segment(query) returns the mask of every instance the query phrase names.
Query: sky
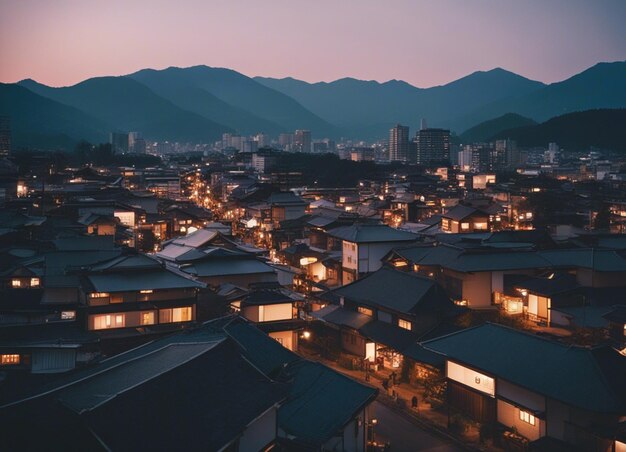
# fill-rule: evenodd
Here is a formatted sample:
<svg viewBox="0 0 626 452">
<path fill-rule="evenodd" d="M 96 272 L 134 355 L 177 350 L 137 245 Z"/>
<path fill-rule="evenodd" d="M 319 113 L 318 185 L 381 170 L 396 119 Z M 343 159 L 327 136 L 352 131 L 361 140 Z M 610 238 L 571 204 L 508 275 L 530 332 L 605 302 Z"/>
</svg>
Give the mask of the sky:
<svg viewBox="0 0 626 452">
<path fill-rule="evenodd" d="M 95 76 L 128 74 L 147 67 L 158 69 L 199 65 L 231 68 L 250 76 L 292 77 L 311 82 L 330 81 L 344 77 L 383 81 L 401 79 L 421 88 L 444 84 L 476 71 L 501 67 L 529 78 L 549 83 L 565 79 L 601 61 L 626 60 L 626 0 L 222 0 L 0 0 L 0 82 L 15 82 L 28 77 L 52 86 L 71 85 Z"/>
</svg>

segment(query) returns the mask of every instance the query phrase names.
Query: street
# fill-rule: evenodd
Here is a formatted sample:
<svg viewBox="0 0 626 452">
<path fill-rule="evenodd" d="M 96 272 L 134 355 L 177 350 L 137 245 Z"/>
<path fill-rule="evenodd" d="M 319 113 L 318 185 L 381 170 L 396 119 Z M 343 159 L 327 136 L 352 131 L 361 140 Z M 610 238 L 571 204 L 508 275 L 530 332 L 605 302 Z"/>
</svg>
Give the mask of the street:
<svg viewBox="0 0 626 452">
<path fill-rule="evenodd" d="M 375 415 L 378 420 L 375 430 L 376 440 L 378 443 L 391 442 L 391 451 L 396 452 L 437 451 L 451 451 L 458 450 L 458 448 L 435 435 L 422 429 L 377 401 L 374 403 L 375 411 Z"/>
</svg>

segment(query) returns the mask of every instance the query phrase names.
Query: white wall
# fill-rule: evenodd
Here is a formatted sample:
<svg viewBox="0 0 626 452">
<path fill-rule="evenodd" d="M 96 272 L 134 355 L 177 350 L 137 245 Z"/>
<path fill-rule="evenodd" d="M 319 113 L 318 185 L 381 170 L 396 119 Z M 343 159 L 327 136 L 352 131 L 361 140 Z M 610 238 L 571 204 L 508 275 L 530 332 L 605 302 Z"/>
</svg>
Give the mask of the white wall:
<svg viewBox="0 0 626 452">
<path fill-rule="evenodd" d="M 466 386 L 492 396 L 495 394 L 495 381 L 493 378 L 483 374 L 474 370 L 450 361 L 447 361 L 447 377 Z"/>
<path fill-rule="evenodd" d="M 534 426 L 521 420 L 520 417 L 520 409 L 502 400 L 497 400 L 497 421 L 508 427 L 514 427 L 517 429 L 518 433 L 530 440 L 533 441 L 545 435 L 545 422 L 539 418 L 535 418 L 535 424 Z"/>
<path fill-rule="evenodd" d="M 358 246 L 354 243 L 343 240 L 342 243 L 342 266 L 345 268 L 355 270 L 357 269 L 358 261 Z"/>
</svg>

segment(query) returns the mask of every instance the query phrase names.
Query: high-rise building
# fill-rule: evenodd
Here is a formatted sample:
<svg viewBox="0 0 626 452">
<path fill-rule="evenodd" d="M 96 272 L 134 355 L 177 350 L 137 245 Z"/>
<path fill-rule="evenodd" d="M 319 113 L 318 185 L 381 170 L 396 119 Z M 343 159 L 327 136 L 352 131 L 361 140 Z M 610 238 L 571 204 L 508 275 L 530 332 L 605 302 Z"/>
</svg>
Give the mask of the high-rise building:
<svg viewBox="0 0 626 452">
<path fill-rule="evenodd" d="M 11 137 L 11 122 L 10 117 L 6 116 L 0 116 L 0 158 L 9 156 L 11 153 L 11 144 L 12 146 Z"/>
<path fill-rule="evenodd" d="M 291 150 L 291 146 L 293 145 L 294 137 L 294 135 L 289 133 L 281 133 L 278 140 L 279 144 L 279 145 L 282 149 L 287 151 Z"/>
<path fill-rule="evenodd" d="M 128 132 L 128 151 L 131 153 L 143 154 L 146 150 L 146 144 L 141 132 L 133 132 Z"/>
<path fill-rule="evenodd" d="M 390 129 L 389 140 L 389 161 L 398 161 L 405 162 L 408 160 L 409 142 L 408 135 L 409 137 L 409 127 L 398 124 L 396 126 Z"/>
<path fill-rule="evenodd" d="M 110 132 L 110 142 L 112 149 L 113 153 L 127 153 L 129 150 L 129 134 L 125 132 Z"/>
<path fill-rule="evenodd" d="M 417 163 L 421 165 L 427 165 L 448 163 L 450 159 L 450 131 L 445 129 L 430 128 L 420 129 L 416 136 L 417 146 Z"/>
<path fill-rule="evenodd" d="M 296 130 L 294 134 L 294 147 L 296 151 L 301 152 L 311 152 L 311 132 L 308 130 Z"/>
</svg>

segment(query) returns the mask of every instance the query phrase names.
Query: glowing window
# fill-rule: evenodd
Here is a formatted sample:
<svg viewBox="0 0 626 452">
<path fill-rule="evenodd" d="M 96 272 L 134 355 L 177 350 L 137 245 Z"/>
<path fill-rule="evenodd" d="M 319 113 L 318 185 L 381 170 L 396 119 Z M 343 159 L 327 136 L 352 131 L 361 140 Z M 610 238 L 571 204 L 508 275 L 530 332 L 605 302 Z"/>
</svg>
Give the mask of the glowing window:
<svg viewBox="0 0 626 452">
<path fill-rule="evenodd" d="M 20 364 L 20 355 L 18 354 L 4 354 L 0 355 L 0 364 L 3 365 L 16 365 Z"/>
<path fill-rule="evenodd" d="M 30 286 L 33 287 L 39 287 L 40 285 L 40 279 L 36 277 L 30 279 Z"/>
<path fill-rule="evenodd" d="M 469 223 L 461 223 L 461 229 L 464 230 L 469 230 L 470 227 Z"/>
<path fill-rule="evenodd" d="M 358 312 L 365 315 L 372 316 L 373 316 L 373 310 L 365 307 L 359 306 L 358 308 Z"/>
<path fill-rule="evenodd" d="M 18 288 L 22 286 L 21 283 L 22 282 L 18 279 L 13 279 L 11 282 L 12 287 L 14 288 Z"/>
<path fill-rule="evenodd" d="M 106 298 L 110 296 L 110 294 L 105 292 L 93 292 L 95 293 L 90 293 L 90 298 Z"/>
<path fill-rule="evenodd" d="M 411 326 L 411 322 L 403 319 L 398 319 L 398 326 L 402 328 L 407 330 L 411 330 L 412 324 Z"/>
<path fill-rule="evenodd" d="M 535 416 L 526 411 L 520 410 L 519 414 L 520 420 L 533 426 L 537 423 L 536 422 Z"/>
<path fill-rule="evenodd" d="M 76 316 L 76 311 L 62 311 L 61 314 L 61 319 L 64 320 L 74 320 Z"/>
</svg>

